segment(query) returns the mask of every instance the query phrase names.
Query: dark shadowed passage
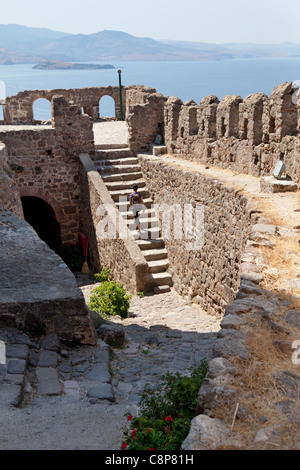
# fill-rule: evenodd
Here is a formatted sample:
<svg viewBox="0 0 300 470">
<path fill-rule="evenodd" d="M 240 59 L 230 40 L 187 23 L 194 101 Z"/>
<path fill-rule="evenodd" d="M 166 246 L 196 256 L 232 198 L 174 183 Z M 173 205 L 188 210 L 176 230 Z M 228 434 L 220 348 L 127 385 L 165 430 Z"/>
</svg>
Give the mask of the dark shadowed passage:
<svg viewBox="0 0 300 470">
<path fill-rule="evenodd" d="M 42 240 L 55 252 L 59 252 L 61 248 L 60 226 L 56 219 L 55 214 L 51 206 L 41 199 L 36 197 L 29 196 L 25 196 L 21 198 L 25 219 L 34 229 Z"/>
</svg>

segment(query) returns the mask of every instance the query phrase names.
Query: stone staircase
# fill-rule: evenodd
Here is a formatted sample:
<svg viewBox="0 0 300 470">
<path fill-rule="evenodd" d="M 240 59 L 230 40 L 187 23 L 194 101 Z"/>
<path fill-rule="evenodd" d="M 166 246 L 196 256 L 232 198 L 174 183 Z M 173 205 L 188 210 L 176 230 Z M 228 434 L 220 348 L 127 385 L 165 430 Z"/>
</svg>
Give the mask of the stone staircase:
<svg viewBox="0 0 300 470">
<path fill-rule="evenodd" d="M 151 198 L 141 171 L 138 158 L 133 156 L 128 148 L 124 147 L 120 148 L 101 148 L 96 149 L 95 154 L 94 164 L 101 176 L 113 200 L 118 208 L 139 248 L 141 249 L 149 267 L 149 289 L 157 293 L 169 292 L 172 285 L 172 276 L 167 271 L 169 263 L 164 241 L 161 237 L 161 232 L 159 228 L 159 222 L 152 207 L 153 201 Z M 141 239 L 135 228 L 134 221 L 134 217 L 129 207 L 129 195 L 133 192 L 132 188 L 134 183 L 138 184 L 138 191 L 142 193 L 145 206 L 146 206 L 145 212 L 140 212 L 140 217 Z"/>
</svg>

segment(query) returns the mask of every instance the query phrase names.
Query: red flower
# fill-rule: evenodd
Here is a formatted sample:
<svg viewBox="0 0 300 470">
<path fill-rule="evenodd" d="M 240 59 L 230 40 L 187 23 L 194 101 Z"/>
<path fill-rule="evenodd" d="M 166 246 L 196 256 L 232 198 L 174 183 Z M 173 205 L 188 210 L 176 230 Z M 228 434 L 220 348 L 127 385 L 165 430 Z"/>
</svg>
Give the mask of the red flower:
<svg viewBox="0 0 300 470">
<path fill-rule="evenodd" d="M 149 448 L 149 450 L 155 450 L 155 448 Z"/>
<path fill-rule="evenodd" d="M 127 445 L 126 441 L 125 443 L 123 443 L 121 448 L 122 450 L 126 449 L 128 445 Z"/>
<path fill-rule="evenodd" d="M 133 415 L 129 415 L 127 419 L 128 421 L 132 421 L 133 417 Z"/>
<path fill-rule="evenodd" d="M 165 419 L 165 421 L 171 423 L 173 420 L 174 419 L 170 416 L 167 416 Z"/>
<path fill-rule="evenodd" d="M 131 434 L 132 437 L 135 438 L 136 432 L 136 430 L 133 430 Z"/>
</svg>

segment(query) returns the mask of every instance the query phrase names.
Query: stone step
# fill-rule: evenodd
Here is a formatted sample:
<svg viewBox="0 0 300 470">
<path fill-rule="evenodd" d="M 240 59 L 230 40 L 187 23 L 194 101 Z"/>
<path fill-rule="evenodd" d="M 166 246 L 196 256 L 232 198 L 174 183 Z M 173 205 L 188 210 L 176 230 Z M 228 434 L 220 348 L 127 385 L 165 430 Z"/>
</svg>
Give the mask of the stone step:
<svg viewBox="0 0 300 470">
<path fill-rule="evenodd" d="M 127 143 L 116 143 L 112 144 L 95 144 L 95 149 L 98 150 L 102 151 L 117 150 L 129 150 Z"/>
<path fill-rule="evenodd" d="M 115 203 L 117 207 L 120 211 L 120 213 L 123 213 L 128 212 L 130 205 L 129 200 L 129 196 L 132 191 L 130 191 L 127 196 L 123 194 L 123 198 L 124 196 L 125 200 L 118 201 L 120 200 L 116 199 Z M 144 205 L 145 205 L 147 209 L 151 209 L 152 204 L 153 206 L 153 202 L 152 198 L 146 197 L 144 199 L 143 197 Z"/>
<path fill-rule="evenodd" d="M 157 248 L 164 248 L 164 241 L 162 238 L 158 238 L 156 239 L 150 239 L 146 240 L 142 239 L 141 240 L 137 240 L 137 243 L 141 250 L 144 251 L 149 250 L 153 250 Z"/>
<path fill-rule="evenodd" d="M 107 159 L 111 159 L 111 160 L 115 159 L 124 158 L 132 156 L 132 153 L 127 146 L 122 148 L 117 149 L 109 149 L 105 148 L 99 149 L 96 148 L 95 154 L 95 158 L 96 158 L 100 160 Z"/>
<path fill-rule="evenodd" d="M 136 230 L 134 230 L 134 226 L 132 230 L 130 230 L 130 231 L 133 236 L 136 240 L 139 238 L 142 240 L 151 240 L 159 238 L 161 235 L 161 233 L 158 227 L 151 228 L 147 228 L 141 229 L 140 233 Z"/>
<path fill-rule="evenodd" d="M 148 263 L 149 269 L 149 273 L 159 273 L 164 272 L 168 269 L 169 265 L 169 260 L 167 259 L 164 259 L 162 260 L 149 261 Z"/>
<path fill-rule="evenodd" d="M 170 292 L 171 290 L 170 286 L 168 285 L 163 285 L 161 286 L 157 286 L 153 288 L 154 294 L 158 294 Z"/>
<path fill-rule="evenodd" d="M 121 197 L 125 198 L 125 196 L 128 200 L 128 206 L 129 204 L 129 197 L 132 192 L 132 188 L 130 189 L 114 190 L 110 190 L 110 194 L 114 202 L 123 202 L 124 205 L 124 201 L 120 200 Z M 142 190 L 141 192 L 143 196 L 145 199 L 149 198 L 150 194 L 148 190 Z"/>
<path fill-rule="evenodd" d="M 99 160 L 95 160 L 94 163 L 95 165 L 100 167 L 105 166 L 115 167 L 116 166 L 140 165 L 139 164 L 139 160 L 137 158 L 133 157 L 127 157 L 129 158 L 109 159 Z"/>
<path fill-rule="evenodd" d="M 165 285 L 172 286 L 172 278 L 171 274 L 164 272 L 162 273 L 150 273 L 148 277 L 150 282 L 153 286 L 153 288 L 157 286 L 161 286 Z"/>
<path fill-rule="evenodd" d="M 143 189 L 141 188 L 145 188 L 146 184 L 145 180 L 141 179 L 137 179 L 139 180 L 118 181 L 108 181 L 104 183 L 109 191 L 126 190 L 130 191 L 130 195 L 133 191 L 133 188 L 132 190 L 134 184 L 137 184 L 139 189 L 137 190 L 142 193 Z"/>
<path fill-rule="evenodd" d="M 154 218 L 140 218 L 140 226 L 141 230 L 145 229 L 154 228 L 158 228 L 159 226 L 159 221 L 153 217 Z M 125 222 L 130 230 L 134 229 L 135 225 L 135 223 L 134 219 L 125 219 Z"/>
<path fill-rule="evenodd" d="M 168 254 L 167 250 L 163 247 L 157 247 L 159 248 L 151 249 L 145 249 L 143 250 L 143 254 L 146 260 L 149 262 L 160 260 L 163 260 L 167 258 Z"/>
<path fill-rule="evenodd" d="M 142 210 L 139 214 L 139 216 L 140 220 L 154 217 L 155 219 L 156 217 L 156 211 L 153 209 L 147 209 L 143 212 Z M 131 210 L 127 211 L 128 210 L 122 211 L 124 210 L 120 209 L 120 213 L 124 219 L 125 220 L 132 220 L 134 217 L 133 213 Z"/>
<path fill-rule="evenodd" d="M 129 173 L 127 174 L 136 173 L 140 173 L 140 166 L 138 165 L 111 165 L 113 166 L 108 165 L 106 166 L 96 165 L 96 168 L 102 176 L 109 175 L 114 176 L 112 175 L 124 174 L 122 175 Z M 94 162 L 98 164 L 100 162 Z"/>
<path fill-rule="evenodd" d="M 135 181 L 140 180 L 143 176 L 142 172 L 126 172 L 124 173 L 113 173 L 105 174 L 101 175 L 104 182 L 108 182 L 127 181 Z"/>
</svg>

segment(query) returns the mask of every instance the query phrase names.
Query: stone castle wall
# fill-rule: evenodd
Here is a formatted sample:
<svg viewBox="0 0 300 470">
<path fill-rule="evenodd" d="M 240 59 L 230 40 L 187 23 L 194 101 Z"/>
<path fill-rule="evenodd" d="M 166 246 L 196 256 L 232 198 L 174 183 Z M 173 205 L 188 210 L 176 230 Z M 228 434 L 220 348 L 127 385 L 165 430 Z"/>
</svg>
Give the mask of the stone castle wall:
<svg viewBox="0 0 300 470">
<path fill-rule="evenodd" d="M 183 230 L 181 240 L 176 232 L 178 224 L 170 224 L 170 236 L 165 241 L 175 289 L 181 294 L 196 299 L 207 312 L 219 316 L 223 314 L 227 304 L 233 302 L 239 287 L 239 276 L 240 262 L 243 249 L 250 227 L 250 219 L 247 209 L 247 199 L 235 189 L 227 187 L 219 181 L 190 171 L 183 171 L 171 165 L 166 165 L 152 157 L 140 156 L 141 167 L 155 204 L 167 204 L 174 207 L 178 204 L 182 209 L 185 204 L 192 205 L 195 209 L 197 205 L 203 205 L 204 209 L 203 218 L 203 246 L 199 249 L 186 249 L 190 243 Z M 194 231 L 195 225 L 195 219 L 190 230 Z"/>
<path fill-rule="evenodd" d="M 0 210 L 6 209 L 13 212 L 19 216 L 23 218 L 23 212 L 18 190 L 16 185 L 14 172 L 12 170 L 9 164 L 9 160 L 7 152 L 7 149 L 4 144 L 0 142 Z"/>
<path fill-rule="evenodd" d="M 83 113 L 89 115 L 94 121 L 99 119 L 99 102 L 103 96 L 111 96 L 115 102 L 115 110 L 117 119 L 120 119 L 121 113 L 119 87 L 107 86 L 109 87 L 94 87 L 75 89 L 34 90 L 20 92 L 16 96 L 7 97 L 3 106 L 4 124 L 31 124 L 35 123 L 33 111 L 33 105 L 36 100 L 40 98 L 44 98 L 52 102 L 54 96 L 58 95 L 62 96 L 69 102 L 79 107 Z M 125 111 L 126 101 L 126 88 L 123 87 L 122 92 L 123 115 Z"/>
<path fill-rule="evenodd" d="M 300 182 L 299 147 L 298 131 L 299 127 L 299 120 L 297 102 L 295 98 L 295 88 L 290 81 L 274 88 L 269 98 L 264 93 L 257 93 L 250 95 L 244 100 L 239 96 L 225 96 L 221 101 L 215 96 L 206 96 L 198 106 L 194 101 L 189 101 L 183 104 L 178 98 L 171 97 L 166 101 L 164 109 L 164 135 L 168 153 L 178 155 L 182 158 L 199 160 L 208 164 L 230 169 L 255 176 L 270 175 L 278 159 L 285 160 L 288 175 L 296 182 Z"/>
<path fill-rule="evenodd" d="M 88 310 L 82 293 L 77 286 L 73 275 L 58 255 L 53 252 L 38 236 L 29 224 L 10 211 L 2 211 L 0 215 L 0 254 L 5 263 L 1 263 L 0 272 L 1 276 L 0 291 L 0 327 L 17 327 L 40 334 L 56 332 L 62 341 L 86 344 L 95 344 L 94 332 Z"/>
<path fill-rule="evenodd" d="M 78 106 L 68 104 L 62 96 L 55 96 L 52 102 L 53 118 L 52 127 L 37 127 L 28 129 L 24 126 L 17 129 L 8 127 L 0 133 L 0 138 L 5 144 L 7 149 L 10 168 L 14 175 L 19 197 L 30 196 L 41 198 L 52 207 L 61 229 L 61 240 L 63 244 L 76 243 L 78 239 L 78 233 L 81 228 L 81 203 L 79 169 L 79 160 L 78 156 L 81 152 L 94 153 L 94 146 L 92 124 L 88 116 L 80 114 Z"/>
<path fill-rule="evenodd" d="M 156 135 L 160 135 L 163 136 L 164 130 L 164 105 L 167 98 L 162 95 L 157 93 L 152 89 L 148 89 L 144 87 L 133 87 L 131 90 L 127 91 L 127 100 L 126 119 L 128 126 L 129 137 L 128 138 L 128 146 L 133 153 L 144 152 L 148 150 L 150 145 L 154 142 Z"/>
</svg>

